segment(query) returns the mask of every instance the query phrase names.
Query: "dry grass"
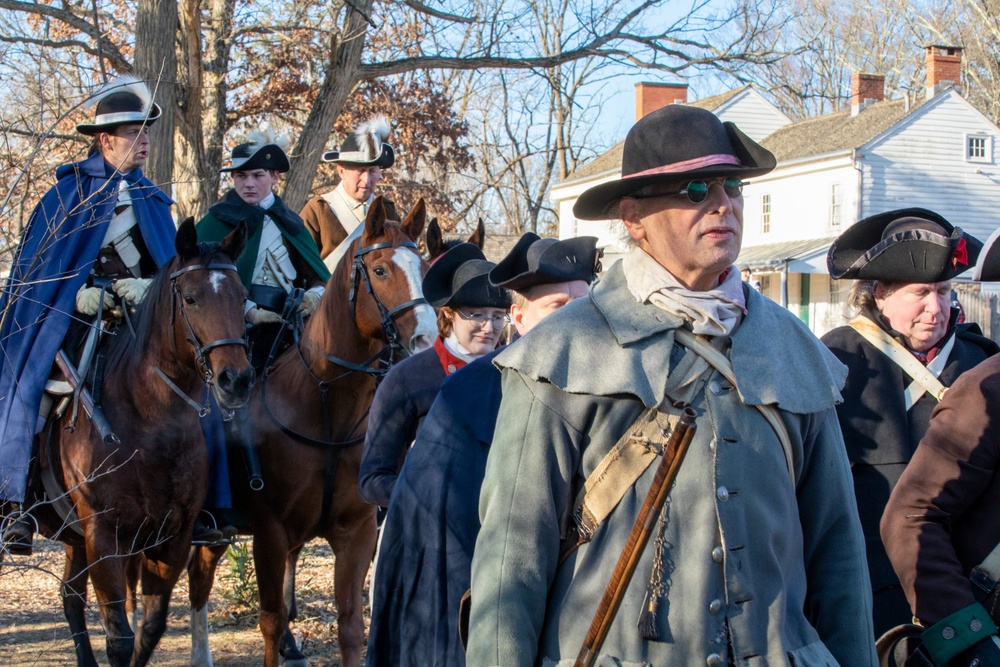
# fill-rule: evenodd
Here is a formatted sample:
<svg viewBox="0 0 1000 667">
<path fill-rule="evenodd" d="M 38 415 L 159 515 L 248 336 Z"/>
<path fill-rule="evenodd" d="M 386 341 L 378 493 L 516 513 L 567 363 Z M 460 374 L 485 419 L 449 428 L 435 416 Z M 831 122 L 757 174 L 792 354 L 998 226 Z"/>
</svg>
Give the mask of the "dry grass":
<svg viewBox="0 0 1000 667">
<path fill-rule="evenodd" d="M 5 561 L 0 572 L 0 664 L 10 667 L 46 667 L 75 664 L 75 656 L 68 626 L 65 621 L 59 596 L 59 580 L 64 560 L 61 546 L 53 541 L 37 540 L 34 556 Z M 303 550 L 298 567 L 298 590 L 299 620 L 292 625 L 312 666 L 340 666 L 336 637 L 336 620 L 332 552 L 324 542 L 314 541 Z M 216 667 L 242 667 L 262 663 L 263 643 L 258 629 L 256 611 L 236 608 L 221 594 L 230 583 L 221 576 L 230 568 L 227 559 L 222 559 L 209 603 L 210 643 Z M 153 656 L 152 664 L 161 667 L 188 667 L 190 652 L 188 592 L 186 575 L 180 580 L 173 594 L 168 630 Z M 93 645 L 99 661 L 105 664 L 103 632 L 96 604 L 91 604 L 87 618 Z M 88 597 L 93 602 L 92 588 Z"/>
</svg>

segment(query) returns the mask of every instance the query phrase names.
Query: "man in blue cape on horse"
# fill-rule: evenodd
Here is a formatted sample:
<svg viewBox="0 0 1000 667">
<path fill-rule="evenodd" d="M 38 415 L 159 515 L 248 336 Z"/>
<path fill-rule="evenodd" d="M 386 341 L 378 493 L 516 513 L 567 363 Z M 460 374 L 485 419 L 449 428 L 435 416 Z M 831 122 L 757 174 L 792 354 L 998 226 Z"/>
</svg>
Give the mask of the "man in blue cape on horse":
<svg viewBox="0 0 1000 667">
<path fill-rule="evenodd" d="M 57 181 L 36 206 L 26 227 L 0 301 L 0 434 L 0 511 L 3 515 L 2 548 L 17 555 L 31 553 L 34 522 L 26 512 L 30 497 L 26 495 L 34 437 L 44 423 L 47 410 L 43 397 L 53 360 L 72 329 L 86 330 L 95 325 L 95 316 L 114 304 L 114 295 L 131 305 L 141 301 L 156 269 L 173 256 L 175 226 L 169 212 L 172 200 L 142 174 L 149 148 L 148 128 L 161 114 L 161 108 L 152 102 L 146 85 L 135 77 L 125 76 L 108 83 L 92 98 L 94 121 L 76 126 L 77 132 L 94 138 L 87 159 L 59 167 L 56 172 Z"/>
</svg>

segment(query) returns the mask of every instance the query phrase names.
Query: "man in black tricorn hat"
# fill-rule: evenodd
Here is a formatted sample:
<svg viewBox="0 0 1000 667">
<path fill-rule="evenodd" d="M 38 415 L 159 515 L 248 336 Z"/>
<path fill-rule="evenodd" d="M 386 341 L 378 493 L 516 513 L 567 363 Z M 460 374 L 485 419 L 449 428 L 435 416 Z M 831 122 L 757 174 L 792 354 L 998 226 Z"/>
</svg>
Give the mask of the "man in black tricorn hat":
<svg viewBox="0 0 1000 667">
<path fill-rule="evenodd" d="M 302 210 L 301 215 L 328 267 L 332 271 L 350 243 L 361 233 L 368 207 L 375 198 L 375 188 L 381 178 L 382 170 L 394 165 L 395 156 L 392 146 L 386 142 L 390 132 L 390 126 L 386 118 L 380 116 L 359 125 L 353 134 L 349 135 L 337 150 L 325 152 L 321 161 L 335 164 L 340 181 L 334 190 L 310 199 Z M 387 219 L 399 220 L 394 203 L 383 197 Z"/>
<path fill-rule="evenodd" d="M 142 301 L 157 268 L 173 256 L 175 228 L 170 212 L 171 199 L 142 174 L 150 147 L 148 127 L 161 116 L 161 108 L 153 102 L 146 84 L 129 74 L 107 83 L 91 98 L 93 121 L 78 125 L 76 131 L 93 139 L 87 159 L 57 168 L 55 185 L 44 195 L 28 221 L 0 301 L 3 314 L 0 335 L 0 517 L 3 550 L 18 554 L 31 553 L 34 521 L 21 512 L 27 489 L 26 483 L 35 434 L 42 428 L 53 389 L 66 393 L 66 382 L 48 383 L 51 364 L 61 346 L 75 362 L 77 344 L 103 321 L 108 327 L 117 324 L 112 309 L 116 299 L 132 306 Z"/>
<path fill-rule="evenodd" d="M 879 524 L 893 488 L 927 430 L 930 417 L 944 393 L 960 375 L 998 351 L 997 344 L 983 336 L 978 324 L 957 324 L 958 310 L 951 307 L 952 279 L 975 265 L 982 243 L 935 212 L 919 208 L 909 208 L 872 215 L 851 226 L 834 241 L 827 256 L 832 279 L 856 279 L 849 300 L 859 313 L 848 325 L 832 330 L 821 339 L 848 368 L 843 402 L 836 408 L 854 480 L 854 491 L 864 534 L 873 595 L 874 629 L 876 636 L 911 620 L 911 608 L 881 542 Z"/>
<path fill-rule="evenodd" d="M 498 351 L 470 363 L 443 383 L 398 477 L 383 527 L 372 599 L 372 620 L 369 632 L 368 663 L 373 666 L 465 666 L 464 650 L 457 632 L 461 599 L 470 585 L 472 553 L 479 527 L 477 508 L 480 489 L 500 403 L 500 371 L 491 363 Z M 512 291 L 511 320 L 518 334 L 524 336 L 542 319 L 585 294 L 599 269 L 595 237 L 581 237 L 559 241 L 527 233 L 489 274 L 490 283 Z"/>
<path fill-rule="evenodd" d="M 742 245 L 743 179 L 767 173 L 776 165 L 773 155 L 737 129 L 704 109 L 672 104 L 643 117 L 629 132 L 623 149 L 622 178 L 587 189 L 573 207 L 577 219 L 621 218 L 633 246 L 589 293 L 539 323 L 528 336 L 493 359 L 503 374 L 502 399 L 479 502 L 481 525 L 473 557 L 468 664 L 479 665 L 589 664 L 724 665 L 876 665 L 867 574 L 847 461 L 834 410 L 846 370 L 797 318 L 744 283 L 734 262 Z M 653 485 L 663 445 L 686 404 L 697 413 L 697 430 L 660 513 L 652 515 L 648 545 L 639 552 L 627 538 Z M 623 556 L 634 566 L 631 585 L 614 587 L 619 607 L 599 605 L 616 565 Z"/>
<path fill-rule="evenodd" d="M 280 174 L 289 171 L 289 160 L 278 140 L 262 132 L 253 132 L 247 141 L 233 148 L 230 166 L 219 171 L 232 173 L 233 186 L 196 225 L 201 241 L 220 241 L 242 222 L 247 222 L 249 235 L 246 249 L 236 264 L 239 276 L 249 293 L 245 316 L 249 328 L 248 337 L 252 364 L 261 372 L 274 345 L 275 337 L 286 332 L 281 318 L 292 289 L 305 290 L 297 309 L 303 318 L 311 316 L 318 305 L 330 275 L 319 256 L 317 249 L 301 218 L 273 192 Z M 210 485 L 206 506 L 212 515 L 231 521 L 226 510 L 232 507 L 226 458 L 226 447 L 219 410 L 214 410 L 203 423 L 210 454 Z M 229 422 L 231 437 L 244 446 L 244 455 L 254 459 L 257 451 L 250 446 L 248 426 L 238 417 Z M 196 527 L 195 543 L 222 544 L 230 536 L 221 534 L 207 522 L 199 520 Z"/>
</svg>

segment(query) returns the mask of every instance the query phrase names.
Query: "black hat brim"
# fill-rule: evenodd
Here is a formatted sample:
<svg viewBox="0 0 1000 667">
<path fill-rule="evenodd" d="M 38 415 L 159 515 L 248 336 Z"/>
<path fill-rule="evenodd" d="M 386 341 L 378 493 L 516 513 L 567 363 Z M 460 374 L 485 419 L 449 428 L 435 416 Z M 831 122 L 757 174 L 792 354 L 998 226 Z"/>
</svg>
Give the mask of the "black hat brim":
<svg viewBox="0 0 1000 667">
<path fill-rule="evenodd" d="M 288 172 L 290 168 L 290 162 L 284 150 L 276 144 L 267 144 L 262 146 L 243 162 L 220 169 L 220 172 L 227 172 L 248 171 L 259 169 L 284 173 Z"/>
<path fill-rule="evenodd" d="M 507 291 L 490 284 L 488 274 L 495 265 L 487 261 L 481 250 L 473 244 L 463 243 L 441 255 L 429 269 L 422 282 L 423 294 L 428 303 L 435 308 L 469 306 L 507 308 L 510 304 L 510 296 Z"/>
<path fill-rule="evenodd" d="M 383 142 L 380 154 L 375 160 L 369 161 L 345 160 L 340 160 L 340 150 L 326 151 L 321 158 L 322 162 L 348 165 L 371 166 L 377 166 L 383 169 L 387 169 L 393 166 L 395 159 L 394 149 L 387 143 Z"/>
<path fill-rule="evenodd" d="M 974 272 L 973 279 L 977 281 L 991 282 L 1000 281 L 1000 227 L 998 227 L 987 240 L 982 251 Z"/>
<path fill-rule="evenodd" d="M 633 176 L 623 175 L 621 179 L 594 186 L 582 193 L 573 206 L 573 213 L 576 218 L 584 220 L 595 220 L 618 219 L 618 213 L 615 207 L 622 198 L 650 185 L 696 179 L 700 177 L 731 177 L 749 178 L 769 173 L 777 164 L 773 154 L 741 131 L 731 121 L 723 124 L 740 164 L 721 164 L 680 171 Z"/>
<path fill-rule="evenodd" d="M 529 258 L 529 249 L 536 243 L 545 240 L 532 233 L 527 233 L 521 237 L 509 253 L 489 274 L 490 281 L 496 286 L 517 291 L 525 290 L 539 285 L 561 283 L 582 280 L 589 283 L 594 279 L 597 263 L 597 237 L 587 236 L 577 237 L 553 242 L 541 252 L 533 263 Z"/>
<path fill-rule="evenodd" d="M 834 279 L 875 280 L 914 283 L 931 283 L 949 280 L 968 270 L 976 263 L 983 243 L 954 225 L 940 215 L 923 208 L 910 208 L 886 212 L 865 218 L 848 229 L 831 244 L 827 259 L 829 274 Z M 921 218 L 940 225 L 948 236 L 921 229 L 912 229 L 882 239 L 888 224 L 905 217 Z M 956 255 L 962 255 L 961 247 L 964 243 L 965 260 L 961 261 Z"/>
<path fill-rule="evenodd" d="M 151 125 L 162 115 L 162 111 L 158 104 L 153 103 L 148 114 L 136 111 L 114 114 L 115 120 L 108 122 L 80 124 L 76 126 L 76 131 L 81 134 L 92 136 L 102 132 L 107 132 L 124 125 L 140 124 Z"/>
</svg>

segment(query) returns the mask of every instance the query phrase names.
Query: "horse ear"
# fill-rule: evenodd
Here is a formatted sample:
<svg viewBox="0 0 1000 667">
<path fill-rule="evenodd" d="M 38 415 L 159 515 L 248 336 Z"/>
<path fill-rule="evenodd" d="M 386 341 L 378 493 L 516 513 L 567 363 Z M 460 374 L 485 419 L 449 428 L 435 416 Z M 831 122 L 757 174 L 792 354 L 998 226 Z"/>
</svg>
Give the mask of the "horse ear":
<svg viewBox="0 0 1000 667">
<path fill-rule="evenodd" d="M 423 198 L 420 198 L 417 203 L 402 224 L 402 228 L 412 241 L 418 241 L 424 229 L 426 218 L 426 206 Z"/>
<path fill-rule="evenodd" d="M 224 252 L 235 262 L 240 258 L 246 247 L 248 235 L 248 226 L 245 220 L 241 220 L 238 226 L 229 234 L 224 238 L 221 244 L 221 250 Z"/>
<path fill-rule="evenodd" d="M 380 195 L 375 198 L 370 206 L 365 222 L 365 230 L 364 237 L 368 239 L 373 239 L 382 236 L 384 227 L 386 220 L 386 216 L 382 196 Z"/>
<path fill-rule="evenodd" d="M 428 225 L 426 235 L 426 245 L 429 259 L 433 259 L 443 253 L 443 236 L 437 218 L 433 217 Z"/>
<path fill-rule="evenodd" d="M 184 261 L 199 255 L 197 233 L 195 227 L 194 218 L 189 216 L 178 227 L 175 237 L 175 250 L 177 255 L 180 260 Z"/>
<path fill-rule="evenodd" d="M 485 227 L 483 220 L 479 217 L 477 228 L 469 238 L 468 242 L 477 246 L 482 250 L 484 246 L 486 234 Z"/>
</svg>

